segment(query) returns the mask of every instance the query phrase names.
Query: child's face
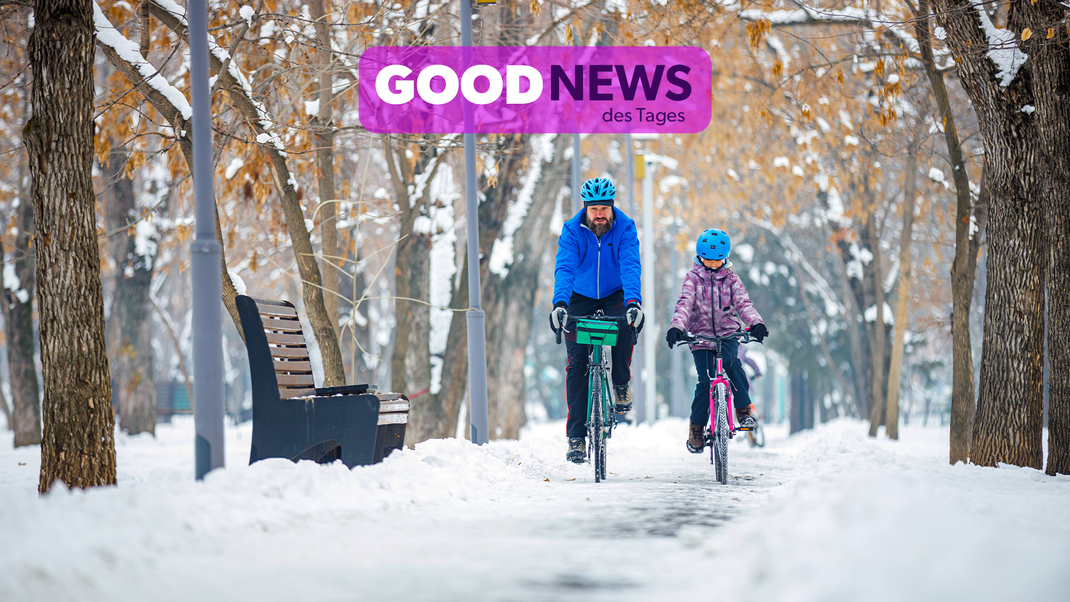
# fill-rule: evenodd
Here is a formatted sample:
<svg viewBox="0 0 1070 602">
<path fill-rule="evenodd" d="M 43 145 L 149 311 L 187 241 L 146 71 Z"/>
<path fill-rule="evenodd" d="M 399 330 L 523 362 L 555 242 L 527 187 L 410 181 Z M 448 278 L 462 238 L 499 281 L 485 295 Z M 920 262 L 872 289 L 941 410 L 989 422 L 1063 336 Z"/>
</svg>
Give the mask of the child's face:
<svg viewBox="0 0 1070 602">
<path fill-rule="evenodd" d="M 701 260 L 704 266 L 710 269 L 716 269 L 724 265 L 724 260 L 714 260 L 703 258 Z"/>
</svg>

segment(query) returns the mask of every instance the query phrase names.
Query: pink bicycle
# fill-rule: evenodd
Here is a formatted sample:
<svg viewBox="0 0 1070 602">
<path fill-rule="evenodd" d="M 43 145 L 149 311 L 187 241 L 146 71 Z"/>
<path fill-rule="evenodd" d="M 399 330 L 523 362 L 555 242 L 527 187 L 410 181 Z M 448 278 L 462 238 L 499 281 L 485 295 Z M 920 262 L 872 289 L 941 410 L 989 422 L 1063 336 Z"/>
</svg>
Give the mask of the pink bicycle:
<svg viewBox="0 0 1070 602">
<path fill-rule="evenodd" d="M 705 440 L 711 451 L 711 462 L 715 467 L 716 479 L 722 484 L 727 484 L 727 462 L 728 442 L 734 435 L 737 430 L 751 430 L 737 428 L 734 423 L 734 413 L 729 411 L 732 406 L 731 384 L 723 367 L 719 342 L 727 340 L 739 340 L 740 344 L 752 341 L 749 331 L 740 331 L 724 336 L 707 337 L 690 333 L 679 342 L 691 345 L 702 342 L 714 343 L 712 350 L 716 359 L 716 369 L 710 381 L 710 422 L 705 431 Z"/>
</svg>

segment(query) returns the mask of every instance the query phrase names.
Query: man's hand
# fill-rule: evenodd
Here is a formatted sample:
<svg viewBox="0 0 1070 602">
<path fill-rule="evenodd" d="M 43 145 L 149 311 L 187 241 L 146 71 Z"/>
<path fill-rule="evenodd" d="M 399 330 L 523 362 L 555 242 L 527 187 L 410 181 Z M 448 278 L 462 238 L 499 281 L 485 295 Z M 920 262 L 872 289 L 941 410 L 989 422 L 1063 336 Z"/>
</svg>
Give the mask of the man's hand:
<svg viewBox="0 0 1070 602">
<path fill-rule="evenodd" d="M 550 313 L 549 317 L 551 329 L 555 334 L 561 331 L 567 320 L 568 316 L 565 303 L 558 302 Z"/>
<path fill-rule="evenodd" d="M 765 324 L 759 322 L 750 327 L 749 330 L 752 338 L 757 342 L 762 343 L 763 339 L 768 336 L 769 332 Z"/>
<path fill-rule="evenodd" d="M 627 306 L 626 312 L 625 314 L 627 323 L 635 329 L 637 333 L 641 332 L 645 319 L 640 305 L 638 302 L 632 301 Z"/>
<path fill-rule="evenodd" d="M 671 350 L 680 340 L 684 338 L 684 333 L 679 329 L 674 327 L 669 329 L 666 335 L 666 341 Z"/>
</svg>

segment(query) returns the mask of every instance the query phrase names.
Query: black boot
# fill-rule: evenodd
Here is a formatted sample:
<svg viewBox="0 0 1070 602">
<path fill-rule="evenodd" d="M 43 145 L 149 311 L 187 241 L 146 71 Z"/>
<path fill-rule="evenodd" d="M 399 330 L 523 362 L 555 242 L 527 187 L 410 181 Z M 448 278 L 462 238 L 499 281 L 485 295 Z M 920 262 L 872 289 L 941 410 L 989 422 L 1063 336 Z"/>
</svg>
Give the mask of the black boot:
<svg viewBox="0 0 1070 602">
<path fill-rule="evenodd" d="M 629 385 L 623 385 L 614 387 L 616 398 L 616 404 L 615 409 L 617 413 L 628 413 L 632 408 L 632 399 Z"/>
<path fill-rule="evenodd" d="M 705 444 L 705 440 L 704 427 L 702 426 L 689 423 L 689 435 L 686 443 L 688 451 L 697 454 L 703 451 Z"/>
<path fill-rule="evenodd" d="M 569 440 L 569 449 L 566 455 L 566 459 L 574 463 L 581 464 L 586 461 L 586 450 L 585 439 L 582 437 L 571 437 Z"/>
</svg>

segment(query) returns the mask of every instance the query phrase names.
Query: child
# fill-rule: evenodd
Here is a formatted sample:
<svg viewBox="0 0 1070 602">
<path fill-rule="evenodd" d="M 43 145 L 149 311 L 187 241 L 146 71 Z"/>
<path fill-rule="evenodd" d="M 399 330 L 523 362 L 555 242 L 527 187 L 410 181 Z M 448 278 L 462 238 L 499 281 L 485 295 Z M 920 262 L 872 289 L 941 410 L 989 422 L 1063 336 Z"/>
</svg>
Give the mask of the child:
<svg viewBox="0 0 1070 602">
<path fill-rule="evenodd" d="M 760 342 L 769 334 L 759 313 L 755 310 L 741 279 L 727 265 L 731 244 L 727 233 L 716 229 L 707 229 L 698 237 L 694 265 L 685 278 L 666 339 L 671 348 L 689 332 L 709 337 L 724 336 L 739 330 L 740 326 L 735 315 L 747 325 L 753 339 Z M 698 377 L 690 419 L 687 447 L 691 453 L 702 453 L 705 442 L 703 432 L 710 415 L 709 394 L 710 382 L 716 366 L 711 343 L 701 342 L 692 346 Z M 734 340 L 721 341 L 719 347 L 724 369 L 731 383 L 733 403 L 740 428 L 747 431 L 758 425 L 752 413 L 748 379 L 737 356 L 738 342 Z"/>
</svg>

